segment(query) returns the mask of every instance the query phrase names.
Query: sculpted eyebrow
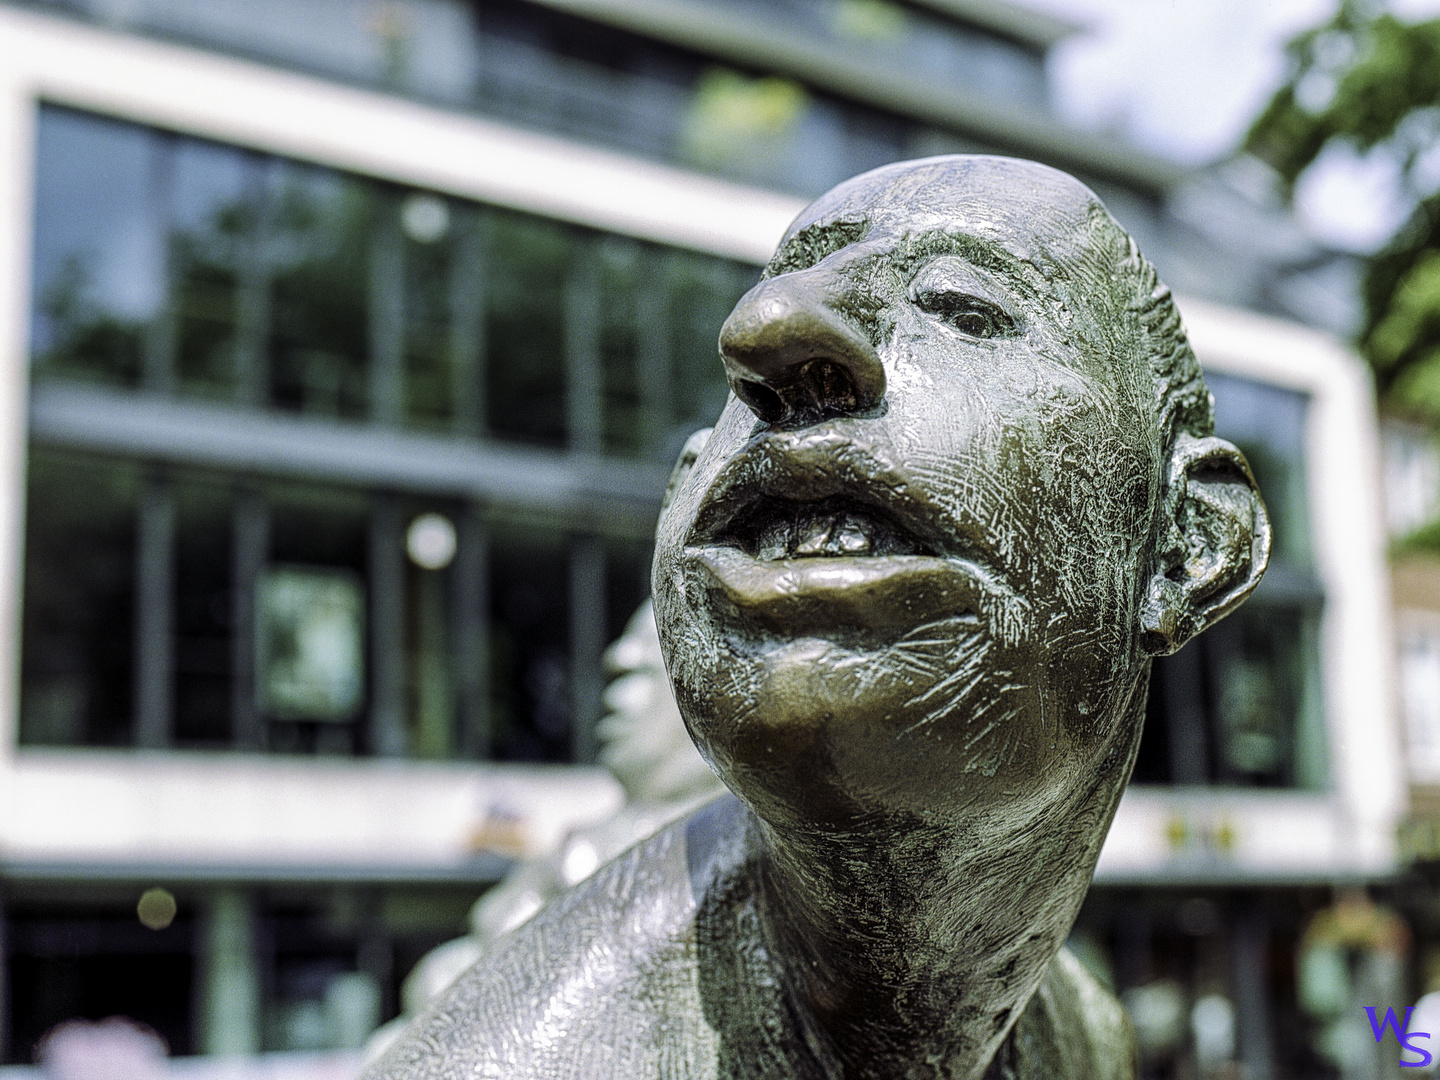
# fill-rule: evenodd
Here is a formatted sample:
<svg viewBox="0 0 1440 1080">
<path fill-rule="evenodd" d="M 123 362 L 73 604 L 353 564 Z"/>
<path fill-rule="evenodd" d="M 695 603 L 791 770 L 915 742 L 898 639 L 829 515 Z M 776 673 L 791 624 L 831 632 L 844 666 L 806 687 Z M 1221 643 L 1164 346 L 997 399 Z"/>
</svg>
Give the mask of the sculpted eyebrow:
<svg viewBox="0 0 1440 1080">
<path fill-rule="evenodd" d="M 782 244 L 765 268 L 762 279 L 808 268 L 841 249 L 864 238 L 869 226 L 865 221 L 835 221 L 812 224 L 802 229 Z"/>
<path fill-rule="evenodd" d="M 934 230 L 909 238 L 902 251 L 897 253 L 897 261 L 908 270 L 922 260 L 939 255 L 958 255 L 977 267 L 1010 279 L 1022 278 L 1025 274 L 1023 261 L 1001 246 L 973 235 L 956 231 Z"/>
</svg>

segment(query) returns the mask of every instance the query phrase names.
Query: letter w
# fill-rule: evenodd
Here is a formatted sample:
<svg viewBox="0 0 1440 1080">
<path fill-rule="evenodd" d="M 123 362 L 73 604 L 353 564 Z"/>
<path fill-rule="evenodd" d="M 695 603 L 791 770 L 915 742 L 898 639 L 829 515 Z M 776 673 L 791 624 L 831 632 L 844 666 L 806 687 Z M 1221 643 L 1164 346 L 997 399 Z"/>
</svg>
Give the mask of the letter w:
<svg viewBox="0 0 1440 1080">
<path fill-rule="evenodd" d="M 1392 1009 L 1387 1007 L 1383 1021 L 1377 1021 L 1375 1007 L 1364 1006 L 1377 1043 L 1382 1042 L 1387 1028 L 1393 1029 L 1403 1051 L 1407 1050 L 1420 1055 L 1423 1060 L 1411 1062 L 1400 1060 L 1401 1067 L 1428 1067 L 1433 1060 L 1430 1052 L 1422 1047 L 1415 1045 L 1414 1040 L 1422 1038 L 1429 1038 L 1430 1032 L 1408 1032 L 1412 1008 L 1406 1008 L 1404 1012 L 1403 1023 L 1396 1018 Z"/>
<path fill-rule="evenodd" d="M 1387 1028 L 1393 1028 L 1397 1041 L 1401 1043 L 1408 1028 L 1410 1018 L 1413 1008 L 1405 1008 L 1404 1013 L 1403 1023 L 1397 1019 L 1392 1008 L 1386 1007 L 1383 1021 L 1377 1021 L 1376 1014 L 1376 1006 L 1365 1006 L 1364 1010 L 1367 1014 L 1376 1042 L 1382 1042 Z"/>
</svg>

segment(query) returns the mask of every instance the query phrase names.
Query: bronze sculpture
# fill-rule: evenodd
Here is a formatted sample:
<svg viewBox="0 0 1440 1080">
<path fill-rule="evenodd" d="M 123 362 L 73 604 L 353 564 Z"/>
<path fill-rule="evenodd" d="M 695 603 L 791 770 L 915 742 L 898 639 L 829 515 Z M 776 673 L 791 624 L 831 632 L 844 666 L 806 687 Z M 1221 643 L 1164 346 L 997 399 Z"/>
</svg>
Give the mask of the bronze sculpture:
<svg viewBox="0 0 1440 1080">
<path fill-rule="evenodd" d="M 722 331 L 721 348 L 733 394 L 713 432 L 678 465 L 657 532 L 655 606 L 676 696 L 695 741 L 733 793 L 628 852 L 551 906 L 458 982 L 369 1075 L 377 1080 L 622 1078 L 840 1078 L 1121 1077 L 1133 1075 L 1128 1036 L 1115 1004 L 1060 949 L 1078 909 L 1137 750 L 1151 657 L 1170 652 L 1243 601 L 1268 561 L 1269 524 L 1243 456 L 1212 433 L 1211 400 L 1167 289 L 1093 193 L 1067 175 L 1029 161 L 956 156 L 886 166 L 841 185 L 805 209 Z"/>
</svg>

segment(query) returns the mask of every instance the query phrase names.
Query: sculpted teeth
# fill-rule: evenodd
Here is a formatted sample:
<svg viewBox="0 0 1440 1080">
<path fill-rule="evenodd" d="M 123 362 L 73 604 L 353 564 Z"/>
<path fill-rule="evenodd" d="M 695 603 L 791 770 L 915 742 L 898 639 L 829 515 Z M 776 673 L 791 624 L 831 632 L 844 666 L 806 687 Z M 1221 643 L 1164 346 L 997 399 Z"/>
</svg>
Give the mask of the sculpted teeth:
<svg viewBox="0 0 1440 1080">
<path fill-rule="evenodd" d="M 764 497 L 734 513 L 727 522 L 712 531 L 703 527 L 699 532 L 704 542 L 737 549 L 762 562 L 796 559 L 852 558 L 906 555 L 935 555 L 934 550 L 886 516 L 884 511 L 837 499 L 809 502 Z"/>
<path fill-rule="evenodd" d="M 850 555 L 867 554 L 871 549 L 871 540 L 853 520 L 847 519 L 832 533 L 832 545 L 836 546 L 842 554 Z"/>
<path fill-rule="evenodd" d="M 788 556 L 794 531 L 792 522 L 776 522 L 764 530 L 760 535 L 757 547 L 757 557 L 764 560 L 778 560 Z"/>
<path fill-rule="evenodd" d="M 866 518 L 843 512 L 803 511 L 773 519 L 758 530 L 755 546 L 756 556 L 763 560 L 835 556 L 862 556 L 876 553 L 876 525 Z"/>
</svg>

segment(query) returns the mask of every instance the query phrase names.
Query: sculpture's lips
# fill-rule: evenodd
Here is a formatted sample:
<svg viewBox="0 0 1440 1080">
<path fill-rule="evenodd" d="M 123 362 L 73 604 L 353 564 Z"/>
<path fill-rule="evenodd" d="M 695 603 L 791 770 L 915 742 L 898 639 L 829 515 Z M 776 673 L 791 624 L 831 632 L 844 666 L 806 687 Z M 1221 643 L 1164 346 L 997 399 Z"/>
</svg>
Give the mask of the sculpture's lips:
<svg viewBox="0 0 1440 1080">
<path fill-rule="evenodd" d="M 786 551 L 771 554 L 942 554 L 972 545 L 942 527 L 928 501 L 913 491 L 904 469 L 883 459 L 893 456 L 883 446 L 862 444 L 829 426 L 802 432 L 768 433 L 752 440 L 724 465 L 702 499 L 687 544 L 723 543 L 760 553 L 762 547 L 786 540 Z M 789 515 L 795 519 L 795 535 L 787 538 L 774 535 L 774 522 Z M 816 519 L 824 519 L 836 541 L 826 553 Z M 843 538 L 862 533 L 871 543 L 862 550 Z M 814 551 L 802 550 L 808 532 Z"/>
<path fill-rule="evenodd" d="M 887 556 L 761 560 L 729 547 L 694 548 L 694 553 L 734 605 L 776 629 L 792 631 L 821 625 L 897 632 L 940 619 L 955 618 L 979 624 L 984 589 L 977 575 L 955 560 L 926 556 Z"/>
<path fill-rule="evenodd" d="M 980 623 L 995 601 L 1013 594 L 979 542 L 942 517 L 910 483 L 904 469 L 884 459 L 893 456 L 885 446 L 855 441 L 832 427 L 801 432 L 767 433 L 750 442 L 724 465 L 702 499 L 686 547 L 736 608 L 763 623 L 788 633 L 821 626 L 899 631 L 945 617 Z"/>
</svg>

